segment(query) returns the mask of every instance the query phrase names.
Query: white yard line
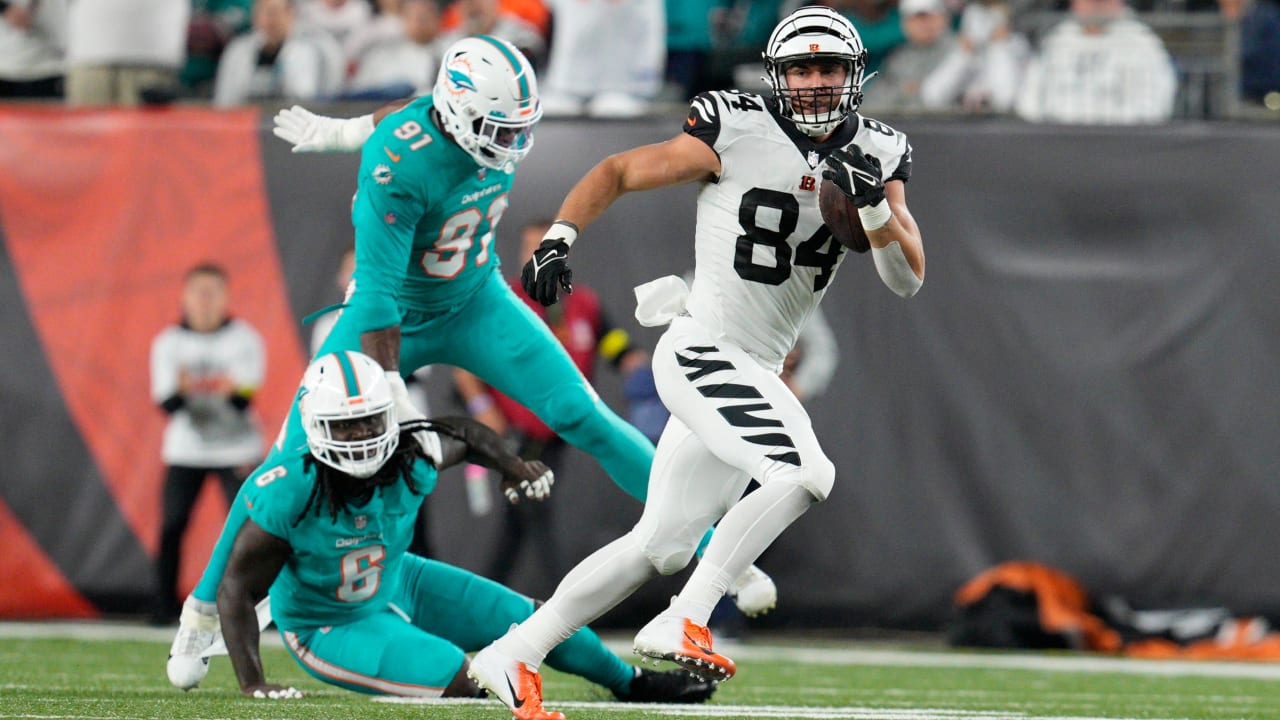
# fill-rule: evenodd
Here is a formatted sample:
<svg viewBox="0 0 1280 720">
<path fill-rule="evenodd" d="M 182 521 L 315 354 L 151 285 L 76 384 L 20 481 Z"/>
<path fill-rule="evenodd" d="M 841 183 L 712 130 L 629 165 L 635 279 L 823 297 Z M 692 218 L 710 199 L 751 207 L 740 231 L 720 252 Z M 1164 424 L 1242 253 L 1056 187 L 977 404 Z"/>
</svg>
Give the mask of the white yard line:
<svg viewBox="0 0 1280 720">
<path fill-rule="evenodd" d="M 779 660 L 791 662 L 830 665 L 855 665 L 921 667 L 989 668 L 1059 672 L 1115 673 L 1166 676 L 1196 676 L 1280 680 L 1280 663 L 1250 662 L 1222 662 L 1131 659 L 1082 654 L 1076 655 L 1002 651 L 978 652 L 939 652 L 857 647 L 856 641 L 845 647 L 821 646 L 807 647 L 798 643 L 728 643 L 718 648 L 736 660 L 759 661 Z M 81 640 L 134 640 L 170 643 L 177 628 L 160 628 L 121 622 L 62 622 L 0 622 L 0 638 L 67 638 Z M 631 658 L 630 638 L 606 639 L 606 645 L 624 658 Z M 280 646 L 279 633 L 266 631 L 262 636 L 264 644 Z"/>
</svg>

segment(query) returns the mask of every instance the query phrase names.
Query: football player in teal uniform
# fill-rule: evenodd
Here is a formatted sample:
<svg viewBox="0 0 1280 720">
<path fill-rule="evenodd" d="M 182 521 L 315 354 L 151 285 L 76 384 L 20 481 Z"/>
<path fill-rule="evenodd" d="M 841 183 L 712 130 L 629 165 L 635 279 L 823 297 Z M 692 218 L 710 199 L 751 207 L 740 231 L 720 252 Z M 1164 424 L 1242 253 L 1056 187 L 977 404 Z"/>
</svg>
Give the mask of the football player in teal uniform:
<svg viewBox="0 0 1280 720">
<path fill-rule="evenodd" d="M 532 613 L 535 602 L 507 588 L 461 569 L 407 553 L 420 504 L 436 485 L 438 467 L 411 436 L 414 431 L 435 434 L 443 468 L 467 459 L 501 471 L 508 499 L 542 500 L 550 490 L 552 474 L 540 461 L 524 461 L 506 450 L 500 436 L 470 418 L 447 418 L 418 424 L 405 431 L 396 423 L 392 388 L 378 362 L 358 352 L 340 351 L 320 355 L 306 370 L 298 402 L 304 432 L 298 443 L 281 449 L 247 481 L 238 498 L 248 516 L 240 527 L 216 598 L 224 635 L 243 695 L 275 699 L 301 697 L 300 691 L 266 681 L 258 652 L 259 628 L 253 603 L 269 592 L 273 614 L 288 652 L 309 674 L 326 683 L 363 693 L 427 697 L 478 697 L 484 693 L 467 676 L 467 652 L 480 648 Z M 683 671 L 663 673 L 632 667 L 606 649 L 589 629 L 568 639 L 547 662 L 610 689 L 620 700 L 648 702 L 702 702 L 716 687 Z"/>
</svg>

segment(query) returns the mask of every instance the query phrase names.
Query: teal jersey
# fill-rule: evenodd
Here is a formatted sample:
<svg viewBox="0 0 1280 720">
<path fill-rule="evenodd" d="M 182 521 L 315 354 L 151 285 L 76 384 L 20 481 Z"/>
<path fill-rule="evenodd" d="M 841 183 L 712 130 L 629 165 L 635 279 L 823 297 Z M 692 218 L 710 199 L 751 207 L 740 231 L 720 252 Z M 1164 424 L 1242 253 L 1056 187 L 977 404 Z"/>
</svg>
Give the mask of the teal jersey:
<svg viewBox="0 0 1280 720">
<path fill-rule="evenodd" d="M 273 617 L 282 629 L 298 629 L 348 623 L 384 609 L 400 587 L 402 562 L 413 535 L 415 521 L 425 495 L 435 489 L 437 470 L 423 459 L 413 465 L 412 479 L 419 494 L 412 493 L 404 481 L 376 491 L 363 506 L 346 505 L 334 520 L 330 514 L 327 498 L 318 497 L 315 502 L 323 504 L 318 513 L 314 504 L 298 522 L 316 483 L 316 470 L 304 468 L 305 445 L 293 450 L 273 453 L 276 463 L 265 463 L 246 482 L 238 497 L 250 518 L 267 532 L 288 542 L 293 551 L 270 590 Z"/>
<path fill-rule="evenodd" d="M 402 310 L 436 314 L 454 309 L 471 297 L 500 265 L 494 247 L 494 231 L 507 206 L 514 175 L 480 166 L 432 122 L 433 98 L 425 95 L 382 120 L 364 146 L 352 212 L 356 241 L 355 289 L 348 301 L 348 313 L 355 313 L 360 333 L 399 325 Z"/>
</svg>

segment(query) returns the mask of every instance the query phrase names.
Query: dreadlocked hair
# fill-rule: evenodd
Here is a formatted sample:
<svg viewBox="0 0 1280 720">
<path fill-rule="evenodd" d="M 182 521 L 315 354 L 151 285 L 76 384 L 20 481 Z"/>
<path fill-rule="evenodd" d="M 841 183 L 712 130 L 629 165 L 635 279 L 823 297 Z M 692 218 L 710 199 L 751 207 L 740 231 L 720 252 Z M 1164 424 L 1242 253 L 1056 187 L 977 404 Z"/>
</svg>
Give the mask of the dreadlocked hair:
<svg viewBox="0 0 1280 720">
<path fill-rule="evenodd" d="M 350 476 L 326 464 L 317 461 L 310 452 L 303 458 L 304 472 L 315 471 L 316 479 L 307 502 L 292 524 L 294 528 L 313 510 L 319 517 L 327 501 L 331 521 L 336 523 L 338 515 L 352 501 L 369 495 L 374 491 L 389 486 L 402 479 L 410 491 L 416 495 L 421 494 L 412 478 L 412 465 L 420 459 L 432 462 L 421 446 L 413 437 L 411 430 L 402 430 L 396 449 L 381 468 L 366 480 L 366 489 L 354 494 L 345 488 L 351 483 L 343 481 Z"/>
</svg>

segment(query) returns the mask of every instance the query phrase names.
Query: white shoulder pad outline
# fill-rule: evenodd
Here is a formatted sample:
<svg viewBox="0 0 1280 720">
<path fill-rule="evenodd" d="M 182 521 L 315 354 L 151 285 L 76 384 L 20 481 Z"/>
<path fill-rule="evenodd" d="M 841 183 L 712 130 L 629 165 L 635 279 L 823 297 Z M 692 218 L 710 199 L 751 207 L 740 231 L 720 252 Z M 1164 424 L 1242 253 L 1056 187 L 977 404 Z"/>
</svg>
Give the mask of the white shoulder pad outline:
<svg viewBox="0 0 1280 720">
<path fill-rule="evenodd" d="M 715 140 L 712 147 L 718 151 L 723 150 L 733 141 L 745 135 L 753 135 L 768 131 L 768 125 L 776 125 L 769 110 L 769 101 L 757 94 L 733 90 L 717 90 L 701 93 L 691 101 L 689 120 L 691 125 L 702 124 L 715 129 Z M 706 134 L 698 134 L 705 139 Z"/>
</svg>

